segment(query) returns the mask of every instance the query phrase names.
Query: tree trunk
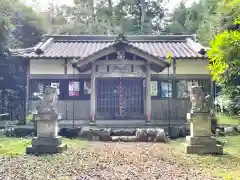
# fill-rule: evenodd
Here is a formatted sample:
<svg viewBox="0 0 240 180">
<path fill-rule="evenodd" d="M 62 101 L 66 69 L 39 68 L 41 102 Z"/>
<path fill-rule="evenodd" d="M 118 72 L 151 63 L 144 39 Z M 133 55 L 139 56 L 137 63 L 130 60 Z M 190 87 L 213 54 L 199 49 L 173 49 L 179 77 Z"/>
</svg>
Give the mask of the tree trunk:
<svg viewBox="0 0 240 180">
<path fill-rule="evenodd" d="M 108 0 L 108 7 L 110 14 L 109 20 L 110 24 L 110 31 L 107 33 L 109 34 L 113 33 L 114 34 L 113 19 L 113 13 L 112 0 Z"/>
<path fill-rule="evenodd" d="M 141 30 L 141 34 L 145 33 L 143 32 L 144 28 L 145 16 L 146 15 L 145 10 L 146 10 L 145 5 L 145 0 L 140 0 L 140 8 L 141 6 L 140 13 L 140 19 L 141 25 L 140 23 L 141 27 L 140 26 Z"/>
<path fill-rule="evenodd" d="M 94 30 L 92 29 L 96 26 L 94 26 L 95 22 L 95 18 L 94 5 L 94 0 L 89 0 L 89 6 L 91 13 L 91 17 L 90 28 L 91 34 L 94 34 Z"/>
</svg>

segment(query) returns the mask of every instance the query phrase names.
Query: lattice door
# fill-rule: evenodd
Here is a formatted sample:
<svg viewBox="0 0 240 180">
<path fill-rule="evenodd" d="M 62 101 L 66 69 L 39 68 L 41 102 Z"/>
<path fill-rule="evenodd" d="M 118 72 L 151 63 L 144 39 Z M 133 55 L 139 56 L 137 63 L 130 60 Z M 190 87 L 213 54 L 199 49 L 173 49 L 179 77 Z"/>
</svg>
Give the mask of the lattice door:
<svg viewBox="0 0 240 180">
<path fill-rule="evenodd" d="M 104 119 L 134 119 L 143 118 L 144 114 L 143 103 L 143 78 L 112 78 L 110 79 L 97 79 L 97 118 Z"/>
</svg>

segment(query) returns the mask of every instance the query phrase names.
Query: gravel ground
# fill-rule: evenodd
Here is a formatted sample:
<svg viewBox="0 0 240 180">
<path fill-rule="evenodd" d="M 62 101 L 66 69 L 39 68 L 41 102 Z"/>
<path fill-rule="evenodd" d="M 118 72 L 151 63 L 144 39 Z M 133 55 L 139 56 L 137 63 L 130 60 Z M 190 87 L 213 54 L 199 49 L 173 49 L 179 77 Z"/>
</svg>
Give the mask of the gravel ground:
<svg viewBox="0 0 240 180">
<path fill-rule="evenodd" d="M 0 157 L 0 179 L 9 180 L 78 180 L 153 180 L 157 179 L 170 180 L 213 180 L 217 178 L 208 176 L 207 174 L 198 168 L 185 165 L 169 146 L 164 144 L 140 143 L 115 143 L 91 142 L 83 148 L 73 147 L 64 153 L 51 156 L 31 156 L 29 155 L 11 158 L 9 157 Z"/>
</svg>

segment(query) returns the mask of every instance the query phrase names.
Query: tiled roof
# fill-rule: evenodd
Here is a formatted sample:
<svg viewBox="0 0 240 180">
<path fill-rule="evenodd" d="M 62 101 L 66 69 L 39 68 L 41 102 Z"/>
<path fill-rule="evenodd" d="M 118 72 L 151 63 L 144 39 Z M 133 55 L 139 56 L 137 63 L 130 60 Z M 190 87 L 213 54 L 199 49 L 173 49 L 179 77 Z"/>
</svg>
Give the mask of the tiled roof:
<svg viewBox="0 0 240 180">
<path fill-rule="evenodd" d="M 83 36 L 66 35 L 62 36 L 46 36 L 44 40 L 30 50 L 12 50 L 13 55 L 16 55 L 28 58 L 76 58 L 80 59 L 88 56 L 98 51 L 112 46 L 117 41 L 114 41 L 116 37 L 114 36 Z M 203 48 L 202 46 L 194 41 L 194 36 L 176 36 L 172 35 L 166 36 L 148 36 L 126 36 L 128 44 L 152 55 L 159 58 L 164 57 L 170 55 L 174 58 L 205 58 L 206 56 L 199 53 Z"/>
</svg>

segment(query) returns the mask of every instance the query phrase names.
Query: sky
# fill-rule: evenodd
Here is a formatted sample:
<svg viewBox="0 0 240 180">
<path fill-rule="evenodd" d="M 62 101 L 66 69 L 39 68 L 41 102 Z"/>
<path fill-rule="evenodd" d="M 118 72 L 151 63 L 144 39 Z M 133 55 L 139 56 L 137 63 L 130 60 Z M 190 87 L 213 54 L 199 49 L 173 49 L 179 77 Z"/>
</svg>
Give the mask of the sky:
<svg viewBox="0 0 240 180">
<path fill-rule="evenodd" d="M 36 9 L 41 11 L 47 8 L 49 3 L 51 2 L 55 3 L 59 5 L 64 5 L 62 4 L 71 5 L 73 2 L 73 0 L 20 0 L 26 3 L 28 5 L 32 6 Z M 169 0 L 169 2 L 167 6 L 167 7 L 170 11 L 174 9 L 182 0 Z M 199 0 L 185 0 L 186 2 L 187 7 L 189 5 L 193 3 L 191 2 L 197 1 Z"/>
</svg>

